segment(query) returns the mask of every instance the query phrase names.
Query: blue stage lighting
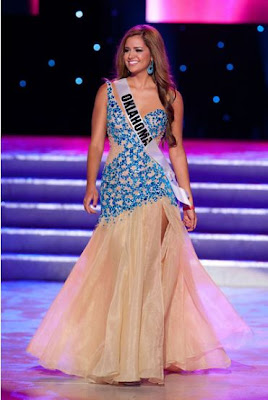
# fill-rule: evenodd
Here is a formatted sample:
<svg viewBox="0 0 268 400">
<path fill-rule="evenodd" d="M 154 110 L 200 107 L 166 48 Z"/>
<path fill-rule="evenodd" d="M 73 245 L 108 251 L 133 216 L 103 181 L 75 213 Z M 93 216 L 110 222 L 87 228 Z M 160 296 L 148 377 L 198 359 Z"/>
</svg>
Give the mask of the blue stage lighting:
<svg viewBox="0 0 268 400">
<path fill-rule="evenodd" d="M 95 51 L 99 51 L 101 48 L 100 44 L 96 43 L 93 45 L 94 52 Z"/>
<path fill-rule="evenodd" d="M 258 25 L 257 28 L 258 33 L 259 32 L 263 32 L 264 31 L 264 27 L 262 25 Z"/>
<path fill-rule="evenodd" d="M 77 85 L 81 85 L 83 83 L 83 79 L 81 77 L 77 77 L 75 80 L 75 82 Z"/>
<path fill-rule="evenodd" d="M 217 47 L 220 48 L 224 48 L 225 45 L 224 42 L 220 41 L 217 43 Z"/>
<path fill-rule="evenodd" d="M 118 10 L 116 9 L 112 9 L 111 14 L 112 17 L 117 17 L 118 15 Z"/>
<path fill-rule="evenodd" d="M 20 87 L 25 87 L 26 85 L 26 81 L 25 80 L 21 80 L 19 83 Z"/>
<path fill-rule="evenodd" d="M 213 99 L 214 104 L 215 103 L 219 103 L 220 101 L 220 97 L 218 96 L 214 96 Z"/>
<path fill-rule="evenodd" d="M 224 120 L 222 121 L 229 122 L 231 118 L 229 114 L 224 114 L 222 119 Z"/>
<path fill-rule="evenodd" d="M 48 61 L 48 65 L 51 67 L 54 67 L 55 65 L 55 60 L 51 59 Z"/>
<path fill-rule="evenodd" d="M 82 18 L 83 16 L 83 12 L 80 10 L 78 10 L 78 12 L 77 10 L 75 14 L 77 18 Z"/>
<path fill-rule="evenodd" d="M 181 72 L 185 72 L 187 70 L 187 66 L 185 65 L 180 65 L 179 69 L 180 69 Z"/>
<path fill-rule="evenodd" d="M 234 69 L 234 68 L 233 64 L 229 63 L 226 65 L 226 69 L 230 71 Z"/>
</svg>

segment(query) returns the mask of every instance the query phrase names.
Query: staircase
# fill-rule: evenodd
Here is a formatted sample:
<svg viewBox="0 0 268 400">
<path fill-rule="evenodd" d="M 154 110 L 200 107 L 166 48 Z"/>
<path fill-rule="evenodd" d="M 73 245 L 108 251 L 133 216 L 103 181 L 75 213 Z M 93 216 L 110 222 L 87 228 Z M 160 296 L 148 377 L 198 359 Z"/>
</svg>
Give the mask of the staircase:
<svg viewBox="0 0 268 400">
<path fill-rule="evenodd" d="M 100 211 L 99 205 L 97 215 L 87 215 L 82 206 L 86 181 L 86 154 L 55 154 L 43 152 L 37 153 L 30 152 L 18 153 L 6 151 L 2 155 L 2 280 L 20 279 L 55 280 L 65 280 L 75 262 L 90 239 Z M 216 283 L 223 286 L 268 286 L 268 161 L 256 158 L 252 160 L 237 158 L 230 159 L 190 155 L 188 159 L 193 192 L 198 218 L 198 225 L 196 231 L 190 235 L 199 258 Z M 100 186 L 103 161 L 96 185 Z"/>
</svg>

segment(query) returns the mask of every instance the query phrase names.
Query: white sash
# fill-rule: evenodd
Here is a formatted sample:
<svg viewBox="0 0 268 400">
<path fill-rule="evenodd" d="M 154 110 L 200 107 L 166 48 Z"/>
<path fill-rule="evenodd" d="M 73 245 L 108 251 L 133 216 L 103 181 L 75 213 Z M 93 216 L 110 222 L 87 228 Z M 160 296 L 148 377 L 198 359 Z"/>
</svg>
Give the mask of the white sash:
<svg viewBox="0 0 268 400">
<path fill-rule="evenodd" d="M 175 195 L 178 200 L 179 201 L 190 206 L 191 205 L 188 198 L 187 193 L 184 189 L 179 186 L 176 180 L 175 174 L 167 160 L 159 148 L 157 142 L 151 136 L 149 132 L 148 128 L 145 123 L 142 119 L 136 106 L 132 95 L 126 78 L 124 78 L 114 82 L 116 88 L 121 100 L 122 104 L 131 126 L 133 130 L 137 135 L 144 146 L 146 153 L 156 161 L 163 169 L 166 176 L 169 181 Z"/>
</svg>

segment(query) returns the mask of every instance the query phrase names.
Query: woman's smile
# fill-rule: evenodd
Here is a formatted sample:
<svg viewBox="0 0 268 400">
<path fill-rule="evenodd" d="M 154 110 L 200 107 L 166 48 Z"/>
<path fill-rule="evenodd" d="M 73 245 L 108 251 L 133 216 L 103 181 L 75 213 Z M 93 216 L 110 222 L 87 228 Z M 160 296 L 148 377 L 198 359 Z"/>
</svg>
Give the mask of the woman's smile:
<svg viewBox="0 0 268 400">
<path fill-rule="evenodd" d="M 124 53 L 124 61 L 126 66 L 131 72 L 136 73 L 146 70 L 151 60 L 151 56 L 149 48 L 146 45 L 143 39 L 139 36 L 136 35 L 128 38 L 125 44 Z"/>
</svg>

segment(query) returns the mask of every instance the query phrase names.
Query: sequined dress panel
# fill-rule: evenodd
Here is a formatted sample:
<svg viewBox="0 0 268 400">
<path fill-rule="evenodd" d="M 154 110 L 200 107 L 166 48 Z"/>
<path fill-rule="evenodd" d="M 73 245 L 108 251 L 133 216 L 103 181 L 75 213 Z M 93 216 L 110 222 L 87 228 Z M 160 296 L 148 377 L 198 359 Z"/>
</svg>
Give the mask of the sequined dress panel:
<svg viewBox="0 0 268 400">
<path fill-rule="evenodd" d="M 123 112 L 115 98 L 111 82 L 107 81 L 107 92 L 108 96 L 107 111 L 107 132 L 110 145 L 110 150 L 104 168 L 102 175 L 102 182 L 100 192 L 101 207 L 102 211 L 99 220 L 99 224 L 109 223 L 125 211 L 129 213 L 133 211 L 136 207 L 149 202 L 154 202 L 163 197 L 168 197 L 171 204 L 177 206 L 177 201 L 169 182 L 163 171 L 162 167 L 145 152 L 144 147 L 137 135 L 131 128 L 126 116 Z M 163 109 L 157 109 L 145 115 L 144 120 L 148 127 L 151 135 L 159 144 L 165 132 L 167 121 L 167 115 Z"/>
</svg>

